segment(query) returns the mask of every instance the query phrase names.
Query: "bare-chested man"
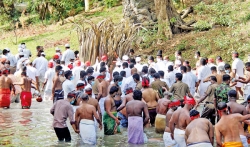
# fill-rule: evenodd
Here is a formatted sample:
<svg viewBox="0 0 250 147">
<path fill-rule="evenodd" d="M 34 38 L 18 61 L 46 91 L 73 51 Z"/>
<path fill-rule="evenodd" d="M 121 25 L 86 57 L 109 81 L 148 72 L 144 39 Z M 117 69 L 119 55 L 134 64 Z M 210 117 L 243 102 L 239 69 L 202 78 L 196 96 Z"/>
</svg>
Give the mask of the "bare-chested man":
<svg viewBox="0 0 250 147">
<path fill-rule="evenodd" d="M 64 72 L 62 68 L 63 67 L 59 65 L 55 67 L 55 76 L 53 80 L 52 93 L 53 102 L 54 104 L 57 100 L 61 99 L 64 99 L 64 93 L 62 89 L 62 83 L 65 81 Z"/>
<path fill-rule="evenodd" d="M 128 117 L 128 142 L 134 144 L 143 144 L 145 143 L 144 136 L 143 127 L 147 124 L 149 119 L 149 115 L 147 105 L 143 102 L 142 101 L 142 92 L 138 90 L 134 90 L 133 94 L 133 98 L 134 100 L 128 102 L 126 106 L 127 113 Z M 145 117 L 143 121 L 142 112 Z"/>
<path fill-rule="evenodd" d="M 76 128 L 77 130 L 80 129 L 80 135 L 82 139 L 83 143 L 94 145 L 96 144 L 96 132 L 94 118 L 96 119 L 99 124 L 99 128 L 102 129 L 102 125 L 101 120 L 96 112 L 97 111 L 96 107 L 91 104 L 88 103 L 89 98 L 90 99 L 88 95 L 84 93 L 81 93 L 80 96 L 81 100 L 82 98 L 82 103 L 79 108 L 77 108 L 75 115 L 76 124 Z"/>
<path fill-rule="evenodd" d="M 92 96 L 92 89 L 90 87 L 86 87 L 85 89 L 85 93 L 89 96 L 89 99 L 87 103 L 92 105 L 96 108 L 97 112 L 98 116 L 99 114 L 100 121 L 102 121 L 102 116 L 100 107 L 98 101 L 94 98 Z"/>
<path fill-rule="evenodd" d="M 9 108 L 11 99 L 11 89 L 14 95 L 15 93 L 15 88 L 13 84 L 11 79 L 8 76 L 9 70 L 4 68 L 1 72 L 2 75 L 0 77 L 0 107 L 4 107 Z"/>
<path fill-rule="evenodd" d="M 222 74 L 218 74 L 217 69 L 215 66 L 211 67 L 210 69 L 212 73 L 212 74 L 207 77 L 205 77 L 207 78 L 203 80 L 204 84 L 206 82 L 208 82 L 210 81 L 210 79 L 211 76 L 215 76 L 217 80 L 217 83 L 220 84 L 222 83 L 222 77 L 223 75 Z"/>
<path fill-rule="evenodd" d="M 126 94 L 124 98 L 123 99 L 122 103 L 117 109 L 118 113 L 119 111 L 118 115 L 118 119 L 120 120 L 120 125 L 123 127 L 128 127 L 128 122 L 126 108 L 125 109 L 127 102 L 128 104 L 128 102 L 133 100 L 133 89 L 134 88 L 130 87 L 126 89 Z"/>
<path fill-rule="evenodd" d="M 247 113 L 246 108 L 242 105 L 241 105 L 236 102 L 237 96 L 237 92 L 235 90 L 231 90 L 228 92 L 229 102 L 227 103 L 228 109 L 230 114 L 238 113 L 242 115 L 246 115 Z M 246 136 L 245 137 L 244 126 L 243 128 L 244 123 L 239 123 L 239 128 L 238 126 L 239 132 L 241 134 L 239 134 L 244 147 L 248 147 L 248 144 Z"/>
<path fill-rule="evenodd" d="M 156 114 L 155 125 L 155 132 L 158 133 L 163 134 L 166 126 L 166 116 L 169 106 L 168 108 L 169 103 L 171 103 L 170 99 L 172 95 L 170 92 L 164 92 L 164 98 L 163 98 L 159 100 L 158 99 L 158 104 L 156 108 L 157 116 Z"/>
<path fill-rule="evenodd" d="M 247 104 L 246 108 L 247 114 L 250 114 L 250 94 L 247 98 Z M 245 131 L 248 141 L 249 144 L 250 142 L 250 124 L 248 124 L 247 129 L 246 131 L 245 129 L 246 133 Z"/>
<path fill-rule="evenodd" d="M 101 109 L 102 115 L 103 115 L 105 111 L 104 108 L 104 102 L 108 94 L 108 87 L 109 85 L 107 81 L 105 81 L 105 74 L 101 74 L 97 76 L 97 79 L 99 83 L 98 86 L 98 93 L 97 97 L 96 97 L 99 102 L 100 107 Z"/>
<path fill-rule="evenodd" d="M 185 137 L 185 130 L 187 126 L 191 121 L 189 111 L 194 107 L 196 103 L 194 99 L 192 98 L 185 98 L 185 105 L 184 107 L 179 109 L 174 112 L 170 120 L 169 125 L 171 133 L 171 135 L 172 139 L 176 139 L 175 140 L 180 147 L 184 147 L 186 146 Z"/>
<path fill-rule="evenodd" d="M 21 75 L 21 79 L 20 83 L 14 83 L 14 85 L 20 85 L 22 90 L 20 97 L 22 106 L 23 109 L 25 107 L 30 108 L 32 96 L 31 89 L 32 88 L 36 89 L 33 85 L 32 87 L 32 82 L 35 85 L 36 84 L 35 81 L 31 80 L 33 79 L 28 78 L 26 72 L 22 72 Z"/>
<path fill-rule="evenodd" d="M 181 104 L 179 100 L 172 100 L 172 102 L 168 105 L 169 109 L 166 115 L 166 124 L 165 131 L 163 137 L 164 143 L 166 147 L 178 147 L 178 145 L 175 140 L 173 140 L 171 136 L 171 132 L 169 126 L 169 122 L 172 116 L 172 115 L 177 109 Z"/>
<path fill-rule="evenodd" d="M 248 96 L 250 95 L 250 62 L 246 62 L 248 63 L 245 63 L 245 69 L 248 71 L 246 75 L 246 78 L 242 77 L 239 77 L 239 79 L 236 79 L 235 82 L 239 82 L 245 84 L 246 84 L 244 90 L 244 100 L 246 101 Z"/>
<path fill-rule="evenodd" d="M 191 109 L 190 114 L 191 121 L 186 128 L 185 133 L 185 139 L 188 147 L 213 147 L 214 137 L 214 131 L 212 123 L 209 120 L 205 118 L 200 118 L 199 112 L 196 110 L 192 110 Z"/>
<path fill-rule="evenodd" d="M 158 93 L 151 88 L 150 87 L 150 81 L 148 77 L 143 77 L 142 80 L 142 88 L 143 86 L 142 93 L 142 97 L 143 99 L 146 103 L 147 104 L 150 118 L 150 122 L 151 126 L 154 126 L 155 122 L 155 118 L 157 114 L 156 112 L 156 108 L 158 104 L 159 97 Z"/>
<path fill-rule="evenodd" d="M 117 112 L 114 100 L 114 98 L 118 91 L 118 88 L 115 86 L 114 86 L 110 88 L 109 94 L 107 98 L 106 98 L 104 103 L 105 111 L 103 115 L 104 132 L 105 135 L 114 135 L 117 131 L 119 134 L 120 130 L 119 126 L 120 122 L 117 117 Z"/>
<path fill-rule="evenodd" d="M 241 123 L 247 119 L 249 119 L 250 117 L 250 115 L 246 115 L 244 116 L 238 113 L 228 115 L 228 108 L 226 103 L 224 102 L 220 102 L 217 107 L 220 118 L 219 122 L 215 125 L 215 130 L 217 147 L 243 147 L 243 145 L 240 138 L 240 132 L 238 128 Z M 222 137 L 224 141 L 224 143 L 222 143 L 222 142 Z"/>
</svg>

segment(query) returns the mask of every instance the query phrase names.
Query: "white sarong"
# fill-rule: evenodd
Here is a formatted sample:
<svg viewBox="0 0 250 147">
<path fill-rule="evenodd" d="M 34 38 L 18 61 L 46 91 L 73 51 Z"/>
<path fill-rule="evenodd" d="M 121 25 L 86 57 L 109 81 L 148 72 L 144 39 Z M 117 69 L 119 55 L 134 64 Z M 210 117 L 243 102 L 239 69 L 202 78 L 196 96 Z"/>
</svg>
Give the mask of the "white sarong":
<svg viewBox="0 0 250 147">
<path fill-rule="evenodd" d="M 248 85 L 245 85 L 244 92 L 244 101 L 247 101 L 247 98 L 250 94 L 250 84 L 246 84 Z"/>
<path fill-rule="evenodd" d="M 248 142 L 246 136 L 242 135 L 240 135 L 240 138 L 244 147 L 248 147 Z"/>
<path fill-rule="evenodd" d="M 100 99 L 99 102 L 100 107 L 102 115 L 103 115 L 105 111 L 104 104 L 106 97 L 104 97 Z"/>
<path fill-rule="evenodd" d="M 79 126 L 81 139 L 82 139 L 83 143 L 89 144 L 91 145 L 95 145 L 96 143 L 96 133 L 95 122 L 92 120 L 82 119 L 80 122 Z"/>
<path fill-rule="evenodd" d="M 171 134 L 167 132 L 164 132 L 163 138 L 165 146 L 166 147 L 178 147 L 178 145 L 176 141 L 174 140 L 173 139 L 172 141 Z"/>
<path fill-rule="evenodd" d="M 186 131 L 175 128 L 174 133 L 174 138 L 177 143 L 179 147 L 186 147 L 185 136 L 185 132 Z"/>
<path fill-rule="evenodd" d="M 198 142 L 200 143 L 196 143 L 188 144 L 187 147 L 213 147 L 211 143 L 205 142 Z"/>
</svg>

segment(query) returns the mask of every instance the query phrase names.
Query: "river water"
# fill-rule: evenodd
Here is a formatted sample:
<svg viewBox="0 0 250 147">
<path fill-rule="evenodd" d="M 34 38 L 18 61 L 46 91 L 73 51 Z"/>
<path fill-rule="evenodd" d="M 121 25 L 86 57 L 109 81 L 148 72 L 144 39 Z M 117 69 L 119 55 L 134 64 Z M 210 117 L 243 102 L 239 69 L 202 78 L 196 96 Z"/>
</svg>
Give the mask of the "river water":
<svg viewBox="0 0 250 147">
<path fill-rule="evenodd" d="M 0 108 L 0 146 L 22 147 L 29 146 L 33 146 L 37 147 L 44 146 L 56 147 L 67 146 L 79 146 L 88 147 L 88 145 L 82 144 L 81 140 L 79 135 L 74 132 L 68 121 L 68 126 L 70 130 L 72 138 L 71 143 L 58 143 L 56 135 L 52 126 L 53 117 L 50 113 L 50 108 L 53 106 L 52 101 L 45 101 L 40 103 L 33 100 L 32 101 L 31 109 L 21 109 L 21 103 L 13 103 L 10 105 L 10 109 L 4 109 Z M 143 145 L 132 145 L 127 143 L 127 133 L 126 129 L 122 129 L 122 133 L 114 135 L 108 136 L 104 136 L 102 131 L 98 131 L 98 142 L 97 146 L 104 147 L 150 147 L 165 147 L 162 139 L 162 135 L 154 133 L 154 128 L 146 128 L 145 132 L 149 140 L 147 144 Z"/>
</svg>

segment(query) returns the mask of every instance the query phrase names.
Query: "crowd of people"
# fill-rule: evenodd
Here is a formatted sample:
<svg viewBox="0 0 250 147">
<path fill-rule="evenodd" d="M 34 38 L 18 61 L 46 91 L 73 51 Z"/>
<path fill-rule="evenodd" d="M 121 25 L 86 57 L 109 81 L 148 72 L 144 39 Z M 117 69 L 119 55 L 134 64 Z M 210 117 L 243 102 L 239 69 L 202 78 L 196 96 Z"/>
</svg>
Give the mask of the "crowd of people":
<svg viewBox="0 0 250 147">
<path fill-rule="evenodd" d="M 154 56 L 148 56 L 148 62 L 142 65 L 141 56 L 135 56 L 133 48 L 129 50 L 129 55 L 125 55 L 108 65 L 108 56 L 104 55 L 93 64 L 88 61 L 82 62 L 79 58 L 79 52 L 71 49 L 69 44 L 65 44 L 65 51 L 61 51 L 61 48 L 56 48 L 52 59 L 48 61 L 45 54 L 42 46 L 37 46 L 37 54 L 35 59 L 31 61 L 31 52 L 26 47 L 25 42 L 18 46 L 18 55 L 12 55 L 11 50 L 7 48 L 3 49 L 0 59 L 0 107 L 5 107 L 9 108 L 10 103 L 21 103 L 22 108 L 30 108 L 32 97 L 42 97 L 43 101 L 49 101 L 53 102 L 53 106 L 50 111 L 53 116 L 53 126 L 59 141 L 71 142 L 71 136 L 66 121 L 68 117 L 72 126 L 76 133 L 80 134 L 83 143 L 94 145 L 97 143 L 97 131 L 104 129 L 104 135 L 113 135 L 121 132 L 121 127 L 128 129 L 128 143 L 135 144 L 143 144 L 148 141 L 147 136 L 143 131 L 149 127 L 154 127 L 156 133 L 163 134 L 164 143 L 166 147 L 212 147 L 216 143 L 218 147 L 222 146 L 227 147 L 248 147 L 248 142 L 250 143 L 250 98 L 250 62 L 244 63 L 239 57 L 237 52 L 232 52 L 232 65 L 224 62 L 220 56 L 216 56 L 216 64 L 213 58 L 202 57 L 199 51 L 195 52 L 194 57 L 197 61 L 192 69 L 189 61 L 183 59 L 181 51 L 176 51 L 175 56 L 175 61 L 170 61 L 168 56 L 163 56 L 163 52 L 159 50 L 156 56 L 156 62 Z M 205 104 L 201 113 L 196 110 L 200 104 Z M 244 101 L 242 104 L 236 103 L 240 98 Z"/>
</svg>

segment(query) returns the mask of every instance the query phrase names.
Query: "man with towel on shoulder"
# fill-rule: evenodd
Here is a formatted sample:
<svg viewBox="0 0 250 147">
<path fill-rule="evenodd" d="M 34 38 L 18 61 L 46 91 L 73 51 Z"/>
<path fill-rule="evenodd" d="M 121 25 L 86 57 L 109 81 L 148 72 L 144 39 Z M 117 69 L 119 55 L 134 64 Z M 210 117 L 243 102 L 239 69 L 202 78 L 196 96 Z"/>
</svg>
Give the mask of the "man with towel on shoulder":
<svg viewBox="0 0 250 147">
<path fill-rule="evenodd" d="M 145 142 L 143 127 L 148 123 L 149 119 L 149 115 L 147 105 L 143 102 L 142 101 L 142 92 L 138 90 L 134 90 L 133 94 L 133 98 L 134 100 L 128 102 L 126 106 L 127 113 L 128 117 L 128 143 L 137 144 L 144 144 Z M 142 112 L 144 116 L 145 116 L 143 121 Z"/>
<path fill-rule="evenodd" d="M 172 94 L 168 92 L 164 92 L 164 98 L 163 98 L 159 100 L 158 99 L 158 104 L 156 108 L 157 116 L 156 114 L 155 125 L 155 132 L 158 133 L 163 134 L 166 126 L 166 115 L 168 111 L 169 107 L 168 105 L 171 103 L 170 98 L 172 95 Z"/>
<path fill-rule="evenodd" d="M 214 131 L 212 123 L 207 119 L 205 118 L 200 118 L 199 112 L 196 110 L 191 110 L 190 113 L 191 123 L 187 126 L 185 131 L 185 135 L 187 146 L 188 147 L 213 147 L 214 137 Z"/>
<path fill-rule="evenodd" d="M 189 111 L 196 105 L 196 101 L 192 98 L 187 98 L 185 95 L 184 100 L 185 105 L 184 107 L 179 109 L 174 112 L 170 120 L 169 125 L 171 133 L 171 135 L 172 139 L 176 139 L 175 140 L 179 146 L 180 147 L 184 147 L 186 146 L 185 137 L 185 130 L 187 126 L 191 121 Z"/>
<path fill-rule="evenodd" d="M 218 113 L 220 117 L 220 118 L 219 122 L 215 125 L 215 131 L 216 137 L 217 147 L 243 147 L 243 145 L 240 138 L 240 135 L 238 127 L 239 127 L 239 124 L 245 121 L 250 118 L 250 114 L 244 116 L 238 113 L 232 114 L 228 114 L 228 107 L 226 103 L 224 102 L 220 102 L 217 106 Z M 222 143 L 222 137 L 224 141 L 224 143 Z"/>
<path fill-rule="evenodd" d="M 83 142 L 84 143 L 94 145 L 97 143 L 96 138 L 96 130 L 94 118 L 96 119 L 99 124 L 99 128 L 102 129 L 102 124 L 99 116 L 97 113 L 96 107 L 90 104 L 88 104 L 89 96 L 86 94 L 81 92 L 80 97 L 82 99 L 82 103 L 79 108 L 78 107 L 75 114 L 76 126 L 76 130 L 80 129 L 80 135 Z"/>
</svg>

